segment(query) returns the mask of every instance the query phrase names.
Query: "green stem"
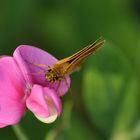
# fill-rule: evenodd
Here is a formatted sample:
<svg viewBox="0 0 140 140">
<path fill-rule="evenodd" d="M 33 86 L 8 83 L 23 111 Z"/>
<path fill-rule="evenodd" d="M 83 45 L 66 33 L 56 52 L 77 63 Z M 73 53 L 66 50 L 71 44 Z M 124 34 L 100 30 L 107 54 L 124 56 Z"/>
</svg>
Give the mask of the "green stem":
<svg viewBox="0 0 140 140">
<path fill-rule="evenodd" d="M 29 139 L 26 134 L 25 134 L 23 130 L 20 126 L 21 125 L 14 125 L 12 126 L 14 133 L 15 131 L 15 135 L 16 135 L 18 139 L 23 140 L 29 140 Z"/>
</svg>

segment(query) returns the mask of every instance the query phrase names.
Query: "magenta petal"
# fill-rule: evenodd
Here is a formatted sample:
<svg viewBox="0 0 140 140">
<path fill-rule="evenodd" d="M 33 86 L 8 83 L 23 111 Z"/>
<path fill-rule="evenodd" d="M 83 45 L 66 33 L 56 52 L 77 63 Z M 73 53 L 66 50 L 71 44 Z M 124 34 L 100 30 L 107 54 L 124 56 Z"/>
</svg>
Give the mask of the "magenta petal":
<svg viewBox="0 0 140 140">
<path fill-rule="evenodd" d="M 58 92 L 59 96 L 63 96 L 64 94 L 68 92 L 68 90 L 70 87 L 70 85 L 71 81 L 69 76 L 67 76 L 61 81 L 60 86 L 58 90 Z"/>
<path fill-rule="evenodd" d="M 0 97 L 0 127 L 4 127 L 5 126 L 14 124 L 18 122 L 19 122 L 25 111 L 24 93 L 25 86 L 25 82 L 22 74 L 17 65 L 15 61 L 12 57 L 5 57 L 0 59 Z"/>
<path fill-rule="evenodd" d="M 14 53 L 13 55 L 15 56 L 13 56 L 17 63 L 26 81 L 26 84 L 27 82 L 30 86 L 32 83 L 32 79 L 30 74 L 29 69 L 26 63 L 23 58 L 21 53 L 19 49 L 17 48 Z"/>
<path fill-rule="evenodd" d="M 26 45 L 21 45 L 16 49 L 14 53 L 14 57 L 21 68 L 26 79 L 29 79 L 30 78 L 26 75 L 30 75 L 34 84 L 38 84 L 40 85 L 49 87 L 54 89 L 55 90 L 59 89 L 58 88 L 58 84 L 49 83 L 46 79 L 45 76 L 45 72 L 46 72 L 48 68 L 47 66 L 53 66 L 58 60 L 50 54 L 38 48 Z M 65 94 L 68 90 L 70 86 L 70 77 L 68 76 L 62 80 L 60 85 L 59 92 L 58 91 L 59 96 L 61 96 Z M 24 68 L 23 66 L 25 62 L 28 67 L 28 74 L 27 71 L 27 67 Z M 45 66 L 40 66 L 37 64 L 42 64 Z M 30 80 L 26 80 L 28 81 Z M 65 80 L 66 79 L 68 80 Z"/>
<path fill-rule="evenodd" d="M 51 89 L 47 87 L 44 88 L 45 95 L 46 99 L 47 97 L 50 98 L 52 100 L 57 111 L 58 116 L 61 114 L 62 110 L 61 101 L 58 95 Z M 48 100 L 49 100 L 49 99 L 48 98 Z"/>
<path fill-rule="evenodd" d="M 18 63 L 22 65 L 21 62 L 21 61 L 27 64 L 25 65 L 28 65 L 28 69 L 29 69 L 28 75 L 32 76 L 32 78 L 34 82 L 34 84 L 40 84 L 45 86 L 48 82 L 46 80 L 44 74 L 45 76 L 45 72 L 48 68 L 49 67 L 41 66 L 43 67 L 38 66 L 34 66 L 40 64 L 44 64 L 48 66 L 52 66 L 53 64 L 57 62 L 57 59 L 53 57 L 53 56 L 46 52 L 38 48 L 26 45 L 22 45 L 20 46 L 16 49 L 14 53 L 14 57 Z M 43 74 L 38 74 L 38 72 L 40 72 Z M 20 57 L 20 62 L 19 60 Z M 34 64 L 36 65 L 33 65 Z M 27 76 L 27 73 L 26 74 Z"/>
<path fill-rule="evenodd" d="M 27 106 L 29 110 L 30 110 L 34 113 L 37 118 L 46 123 L 49 123 L 50 121 L 50 117 L 56 116 L 55 117 L 55 119 L 60 115 L 61 111 L 61 102 L 59 97 L 55 92 L 55 91 L 51 89 L 46 87 L 44 89 L 43 87 L 38 85 L 34 85 L 30 96 L 27 98 L 26 103 Z"/>
<path fill-rule="evenodd" d="M 0 128 L 6 127 L 8 125 L 2 124 L 0 122 Z"/>
</svg>

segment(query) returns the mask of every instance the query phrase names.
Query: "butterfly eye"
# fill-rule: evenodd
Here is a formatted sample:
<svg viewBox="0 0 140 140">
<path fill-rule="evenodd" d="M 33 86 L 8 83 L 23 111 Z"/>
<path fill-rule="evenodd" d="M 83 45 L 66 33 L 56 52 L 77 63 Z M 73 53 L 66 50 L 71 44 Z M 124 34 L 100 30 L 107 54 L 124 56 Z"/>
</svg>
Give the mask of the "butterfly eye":
<svg viewBox="0 0 140 140">
<path fill-rule="evenodd" d="M 59 78 L 60 77 L 56 76 L 55 75 L 54 80 L 59 80 Z"/>
<path fill-rule="evenodd" d="M 49 69 L 46 71 L 50 72 L 53 70 Z"/>
</svg>

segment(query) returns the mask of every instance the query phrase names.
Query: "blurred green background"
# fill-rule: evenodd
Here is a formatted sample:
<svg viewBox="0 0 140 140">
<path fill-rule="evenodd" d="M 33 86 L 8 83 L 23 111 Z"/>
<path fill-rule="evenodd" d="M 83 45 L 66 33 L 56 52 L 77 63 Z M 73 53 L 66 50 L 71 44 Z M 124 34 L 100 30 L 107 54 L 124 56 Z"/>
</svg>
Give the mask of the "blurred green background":
<svg viewBox="0 0 140 140">
<path fill-rule="evenodd" d="M 51 124 L 43 124 L 35 118 L 31 112 L 27 111 L 26 115 L 21 120 L 20 125 L 27 136 L 29 140 L 140 140 L 140 84 L 140 0 L 57 0 L 0 0 L 0 55 L 6 54 L 11 55 L 16 47 L 19 45 L 24 44 L 32 45 L 43 49 L 49 52 L 59 59 L 63 58 L 72 54 L 93 42 L 102 35 L 106 39 L 106 43 L 96 54 L 89 57 L 83 65 L 81 70 L 71 76 L 72 80 L 71 91 L 62 98 L 63 106 L 63 112 L 61 117 Z M 17 134 L 17 130 L 10 126 L 0 130 L 0 139 L 9 140 L 20 140 Z"/>
</svg>

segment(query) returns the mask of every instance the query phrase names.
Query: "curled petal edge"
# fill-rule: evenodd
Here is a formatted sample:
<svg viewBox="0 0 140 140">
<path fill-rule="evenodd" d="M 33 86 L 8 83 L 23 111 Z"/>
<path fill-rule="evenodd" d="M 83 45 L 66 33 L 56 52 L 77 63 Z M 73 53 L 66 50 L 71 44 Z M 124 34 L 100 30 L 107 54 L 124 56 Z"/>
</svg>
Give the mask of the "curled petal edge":
<svg viewBox="0 0 140 140">
<path fill-rule="evenodd" d="M 27 98 L 26 103 L 27 106 L 29 110 L 33 112 L 36 117 L 36 118 L 45 123 L 50 123 L 54 122 L 61 113 L 61 102 L 59 97 L 55 91 L 47 87 L 45 87 L 45 88 L 39 85 L 34 85 L 30 96 Z"/>
</svg>

